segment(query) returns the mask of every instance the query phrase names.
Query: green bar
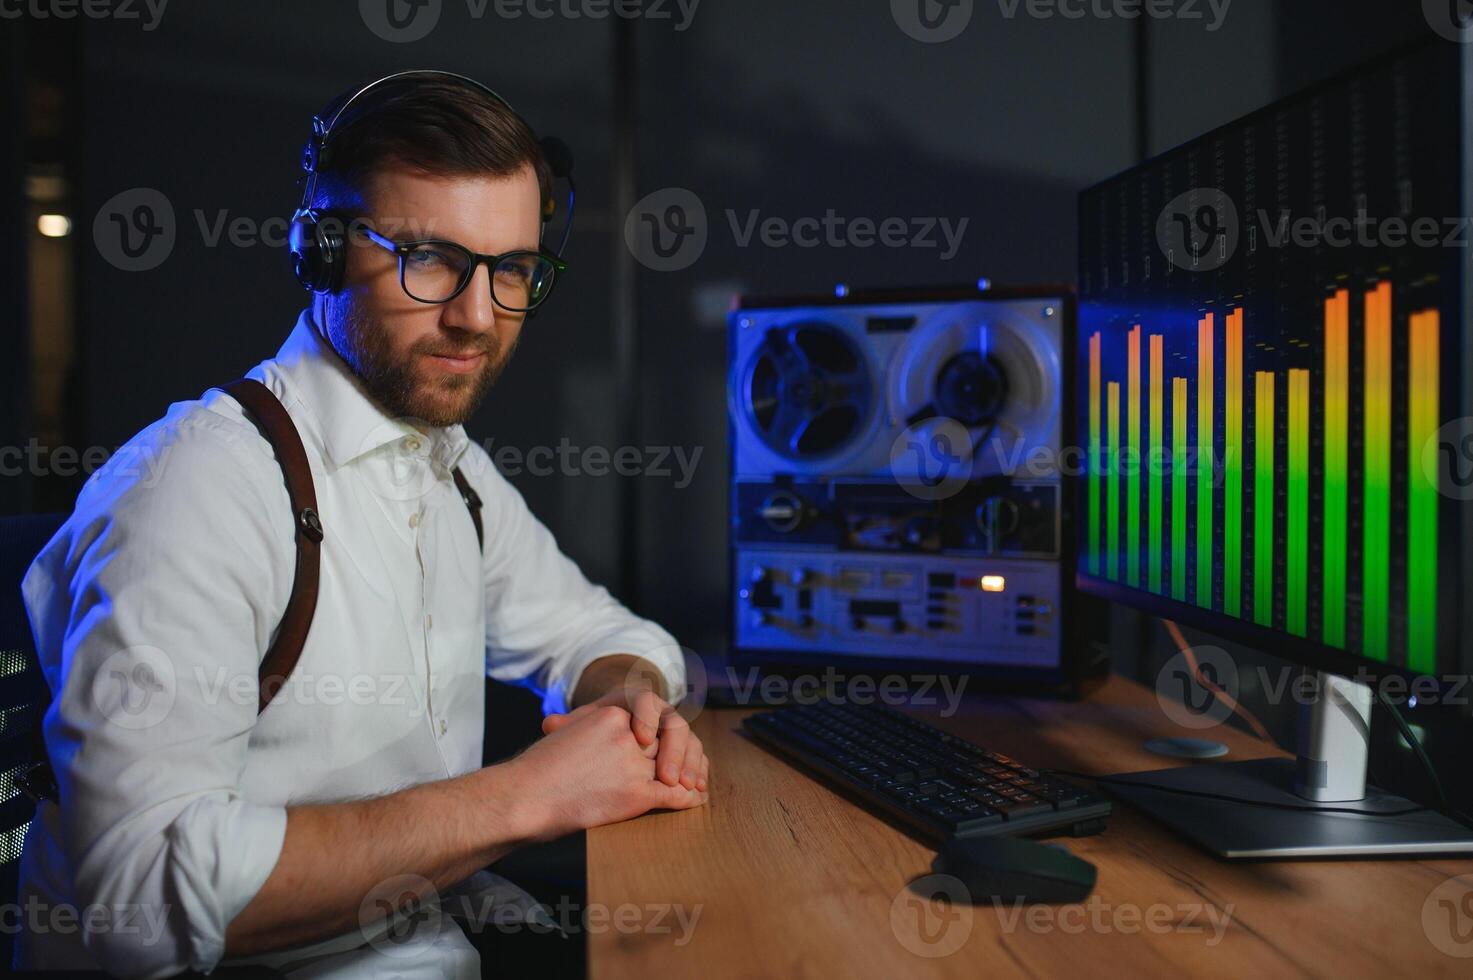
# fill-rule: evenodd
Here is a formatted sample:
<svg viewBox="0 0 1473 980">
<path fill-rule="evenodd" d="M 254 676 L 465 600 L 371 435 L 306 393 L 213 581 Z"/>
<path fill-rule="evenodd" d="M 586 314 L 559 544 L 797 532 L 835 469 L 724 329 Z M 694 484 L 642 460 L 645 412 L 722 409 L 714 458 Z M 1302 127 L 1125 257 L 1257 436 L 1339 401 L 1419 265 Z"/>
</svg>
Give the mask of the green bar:
<svg viewBox="0 0 1473 980">
<path fill-rule="evenodd" d="M 1127 426 L 1128 454 L 1125 462 L 1127 479 L 1126 502 L 1127 509 L 1126 580 L 1128 585 L 1138 588 L 1140 584 L 1140 557 L 1141 471 L 1140 346 L 1141 328 L 1137 323 L 1128 335 L 1127 406 Z"/>
<path fill-rule="evenodd" d="M 1224 506 L 1223 612 L 1232 616 L 1241 616 L 1243 447 L 1242 440 L 1242 336 L 1243 310 L 1238 308 L 1226 317 L 1224 463 L 1225 467 Z"/>
<path fill-rule="evenodd" d="M 1173 378 L 1173 428 L 1171 524 L 1172 548 L 1171 576 L 1172 582 L 1172 599 L 1186 601 L 1187 564 L 1186 560 L 1187 482 L 1188 381 L 1184 378 Z"/>
<path fill-rule="evenodd" d="M 1363 655 L 1384 662 L 1388 656 L 1389 634 L 1391 471 L 1391 283 L 1383 282 L 1365 295 L 1365 355 L 1363 421 L 1364 465 L 1363 514 Z"/>
<path fill-rule="evenodd" d="M 1309 371 L 1292 369 L 1288 373 L 1288 494 L 1287 533 L 1286 630 L 1298 636 L 1307 636 L 1308 606 L 1308 502 L 1309 480 Z"/>
<path fill-rule="evenodd" d="M 1423 450 L 1437 435 L 1439 412 L 1439 312 L 1435 309 L 1415 313 L 1410 317 L 1409 342 L 1410 380 L 1408 422 L 1408 643 L 1408 668 L 1423 674 L 1437 671 L 1436 645 L 1437 608 L 1438 518 L 1439 497 L 1436 481 L 1429 480 L 1422 464 Z"/>
<path fill-rule="evenodd" d="M 1324 481 L 1323 586 L 1323 643 L 1344 649 L 1345 639 L 1349 520 L 1348 502 L 1349 480 L 1348 457 L 1349 433 L 1349 358 L 1348 335 L 1349 293 L 1342 288 L 1325 301 Z"/>
<path fill-rule="evenodd" d="M 1274 377 L 1273 372 L 1256 372 L 1254 498 L 1254 623 L 1271 627 L 1273 618 L 1274 476 L 1275 455 L 1274 434 Z"/>
<path fill-rule="evenodd" d="M 1213 314 L 1209 313 L 1199 323 L 1198 363 L 1197 472 L 1197 509 L 1196 604 L 1204 608 L 1211 608 L 1213 583 L 1213 546 L 1214 512 L 1213 508 L 1214 452 L 1214 393 Z"/>
<path fill-rule="evenodd" d="M 1162 546 L 1163 517 L 1162 506 L 1163 474 L 1163 397 L 1162 382 L 1163 360 L 1163 339 L 1161 335 L 1152 335 L 1149 339 L 1150 374 L 1149 379 L 1149 446 L 1148 459 L 1150 467 L 1148 489 L 1148 588 L 1155 593 L 1162 592 Z"/>
<path fill-rule="evenodd" d="M 1096 331 L 1089 340 L 1089 400 L 1088 413 L 1090 461 L 1088 487 L 1088 570 L 1091 575 L 1098 575 L 1100 568 L 1100 520 L 1101 444 L 1100 375 L 1101 334 Z"/>
<path fill-rule="evenodd" d="M 1119 536 L 1119 482 L 1118 478 L 1119 452 L 1119 406 L 1120 386 L 1118 382 L 1110 382 L 1107 386 L 1107 466 L 1106 470 L 1107 490 L 1105 559 L 1107 579 L 1118 580 Z"/>
</svg>

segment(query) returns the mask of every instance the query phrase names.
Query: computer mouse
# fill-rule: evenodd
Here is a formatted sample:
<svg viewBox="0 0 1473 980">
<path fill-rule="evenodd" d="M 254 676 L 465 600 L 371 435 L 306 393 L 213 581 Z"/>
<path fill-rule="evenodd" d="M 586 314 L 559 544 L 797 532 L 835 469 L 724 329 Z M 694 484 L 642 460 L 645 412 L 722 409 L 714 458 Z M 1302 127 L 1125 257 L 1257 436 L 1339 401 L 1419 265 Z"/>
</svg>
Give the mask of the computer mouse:
<svg viewBox="0 0 1473 980">
<path fill-rule="evenodd" d="M 1229 750 L 1225 744 L 1213 740 L 1185 737 L 1166 737 L 1148 740 L 1144 745 L 1145 749 L 1154 753 L 1170 757 L 1196 759 L 1216 758 L 1228 754 Z"/>
<path fill-rule="evenodd" d="M 951 838 L 933 861 L 933 871 L 956 878 L 965 886 L 974 904 L 991 902 L 1057 904 L 1081 902 L 1092 892 L 1097 874 L 1095 866 L 1071 854 L 1062 847 L 1024 838 L 1001 836 Z"/>
</svg>

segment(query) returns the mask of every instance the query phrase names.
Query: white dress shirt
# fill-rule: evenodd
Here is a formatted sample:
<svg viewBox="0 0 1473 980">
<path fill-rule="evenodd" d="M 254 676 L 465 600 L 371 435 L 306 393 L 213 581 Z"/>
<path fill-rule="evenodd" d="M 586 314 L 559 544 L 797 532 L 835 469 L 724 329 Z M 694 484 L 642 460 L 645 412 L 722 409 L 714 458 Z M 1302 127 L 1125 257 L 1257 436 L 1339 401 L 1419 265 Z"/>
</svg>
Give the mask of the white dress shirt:
<svg viewBox="0 0 1473 980">
<path fill-rule="evenodd" d="M 421 430 L 380 410 L 304 312 L 277 356 L 249 372 L 282 400 L 306 445 L 324 529 L 319 597 L 309 637 L 290 681 L 257 718 L 257 670 L 287 604 L 295 572 L 294 518 L 280 468 L 268 443 L 232 398 L 217 390 L 171 407 L 165 417 L 139 433 L 88 480 L 68 521 L 34 561 L 22 585 L 39 657 L 54 697 L 43 728 L 65 807 L 43 803 L 24 841 L 20 901 L 76 914 L 18 936 L 18 966 L 107 969 L 128 976 L 157 977 L 187 968 L 208 971 L 222 960 L 226 926 L 255 896 L 278 860 L 289 806 L 375 796 L 472 771 L 482 764 L 485 674 L 541 690 L 546 711 L 564 710 L 584 667 L 601 656 L 627 651 L 659 666 L 672 693 L 684 690 L 684 667 L 675 640 L 588 582 L 461 426 Z M 258 960 L 316 976 L 476 976 L 476 954 L 449 918 L 382 954 L 384 924 Z M 484 503 L 485 548 L 479 551 L 472 519 L 449 474 L 457 462 Z"/>
</svg>

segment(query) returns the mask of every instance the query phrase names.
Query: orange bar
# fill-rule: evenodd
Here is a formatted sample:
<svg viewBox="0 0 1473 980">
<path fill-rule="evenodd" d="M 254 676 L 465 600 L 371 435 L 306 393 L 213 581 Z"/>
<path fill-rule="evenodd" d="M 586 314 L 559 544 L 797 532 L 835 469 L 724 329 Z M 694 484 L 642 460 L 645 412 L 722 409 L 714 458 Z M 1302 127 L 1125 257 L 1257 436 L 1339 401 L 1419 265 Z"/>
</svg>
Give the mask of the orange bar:
<svg viewBox="0 0 1473 980">
<path fill-rule="evenodd" d="M 1364 477 L 1363 496 L 1363 609 L 1362 654 L 1370 659 L 1386 661 L 1389 653 L 1389 608 L 1391 531 L 1392 327 L 1392 294 L 1390 282 L 1382 282 L 1365 294 L 1364 402 L 1363 407 Z"/>
<path fill-rule="evenodd" d="M 1440 313 L 1436 308 L 1412 313 L 1409 325 L 1408 465 L 1407 546 L 1407 665 L 1416 672 L 1431 674 L 1436 670 L 1438 597 L 1438 511 L 1440 503 L 1437 481 L 1428 479 L 1422 460 L 1426 449 L 1437 436 L 1440 414 Z"/>
<path fill-rule="evenodd" d="M 1198 457 L 1196 463 L 1197 487 L 1197 505 L 1196 604 L 1204 608 L 1212 607 L 1213 566 L 1214 497 L 1213 492 L 1215 448 L 1214 435 L 1214 314 L 1208 313 L 1198 323 Z"/>
<path fill-rule="evenodd" d="M 1126 558 L 1126 583 L 1133 587 L 1139 587 L 1140 571 L 1141 455 L 1141 328 L 1138 323 L 1128 332 L 1127 403 L 1127 426 L 1126 477 L 1127 481 Z"/>
<path fill-rule="evenodd" d="M 1325 372 L 1324 404 L 1323 561 L 1323 615 L 1322 640 L 1326 645 L 1345 648 L 1347 567 L 1349 529 L 1348 510 L 1349 473 L 1349 290 L 1341 289 L 1325 300 L 1324 326 Z"/>
<path fill-rule="evenodd" d="M 1101 334 L 1097 331 L 1089 338 L 1089 399 L 1088 414 L 1089 436 L 1088 529 L 1088 569 L 1090 574 L 1097 575 L 1100 570 L 1100 500 L 1102 472 L 1101 375 Z"/>
<path fill-rule="evenodd" d="M 1226 316 L 1224 465 L 1225 471 L 1223 524 L 1224 528 L 1223 611 L 1232 616 L 1241 616 L 1241 576 L 1243 453 L 1243 310 L 1239 307 Z"/>
</svg>

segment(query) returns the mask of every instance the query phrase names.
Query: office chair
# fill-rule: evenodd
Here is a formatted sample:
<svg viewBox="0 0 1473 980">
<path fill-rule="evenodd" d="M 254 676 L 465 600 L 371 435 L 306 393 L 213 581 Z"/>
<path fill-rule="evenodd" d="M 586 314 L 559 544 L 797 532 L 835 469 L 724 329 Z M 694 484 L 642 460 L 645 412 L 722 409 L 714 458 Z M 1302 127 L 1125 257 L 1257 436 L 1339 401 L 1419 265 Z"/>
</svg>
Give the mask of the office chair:
<svg viewBox="0 0 1473 980">
<path fill-rule="evenodd" d="M 34 805 L 15 783 L 16 776 L 31 764 L 33 722 L 49 700 L 47 685 L 34 656 L 32 636 L 19 586 L 32 560 L 65 520 L 65 513 L 0 517 L 0 902 L 15 902 L 19 863 L 24 835 L 34 813 Z M 14 936 L 10 931 L 0 930 L 0 965 L 10 966 Z"/>
</svg>

